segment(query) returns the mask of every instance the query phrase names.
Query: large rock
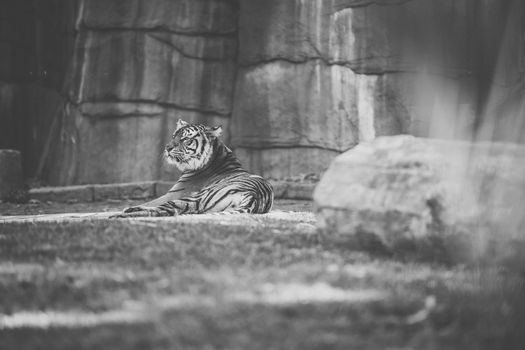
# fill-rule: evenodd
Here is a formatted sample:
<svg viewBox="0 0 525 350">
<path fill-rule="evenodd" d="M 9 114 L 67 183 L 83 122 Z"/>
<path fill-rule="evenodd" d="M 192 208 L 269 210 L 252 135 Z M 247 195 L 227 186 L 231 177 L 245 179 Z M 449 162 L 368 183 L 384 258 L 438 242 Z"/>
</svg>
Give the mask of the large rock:
<svg viewBox="0 0 525 350">
<path fill-rule="evenodd" d="M 359 248 L 376 249 L 398 254 L 415 253 L 427 258 L 449 261 L 470 261 L 480 258 L 503 260 L 525 254 L 525 147 L 510 144 L 472 143 L 429 139 L 421 139 L 410 136 L 380 137 L 373 142 L 360 144 L 353 149 L 337 157 L 323 177 L 314 194 L 321 228 L 329 238 L 346 241 Z"/>
</svg>

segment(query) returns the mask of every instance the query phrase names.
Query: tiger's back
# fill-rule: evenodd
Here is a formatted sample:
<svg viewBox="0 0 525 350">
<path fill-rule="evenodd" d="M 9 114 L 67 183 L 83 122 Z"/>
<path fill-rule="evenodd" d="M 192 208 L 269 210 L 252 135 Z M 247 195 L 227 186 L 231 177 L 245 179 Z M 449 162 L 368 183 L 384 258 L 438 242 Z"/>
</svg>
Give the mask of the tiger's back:
<svg viewBox="0 0 525 350">
<path fill-rule="evenodd" d="M 259 176 L 247 173 L 232 176 L 228 176 L 220 180 L 205 187 L 199 192 L 195 194 L 195 198 L 199 198 L 199 213 L 228 211 L 232 211 L 259 214 L 270 212 L 273 202 L 273 190 L 270 184 L 266 180 Z"/>
</svg>

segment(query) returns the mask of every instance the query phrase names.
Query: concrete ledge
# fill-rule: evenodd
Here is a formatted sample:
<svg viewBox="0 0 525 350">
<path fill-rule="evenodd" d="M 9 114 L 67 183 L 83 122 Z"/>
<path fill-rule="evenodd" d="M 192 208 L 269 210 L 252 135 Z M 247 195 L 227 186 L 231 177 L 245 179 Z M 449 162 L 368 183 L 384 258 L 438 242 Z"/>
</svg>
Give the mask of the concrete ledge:
<svg viewBox="0 0 525 350">
<path fill-rule="evenodd" d="M 287 190 L 284 195 L 286 198 L 295 199 L 301 199 L 310 200 L 312 199 L 312 195 L 315 188 L 316 184 L 294 183 L 290 183 L 287 188 Z"/>
<path fill-rule="evenodd" d="M 312 200 L 313 192 L 317 184 L 318 183 L 306 183 L 287 181 L 270 181 L 273 187 L 274 191 L 275 198 L 280 199 L 291 199 Z"/>
<path fill-rule="evenodd" d="M 114 184 L 103 184 L 72 186 L 34 188 L 29 191 L 30 198 L 44 202 L 83 202 L 102 201 L 110 199 L 145 199 L 157 197 L 163 195 L 173 186 L 173 182 L 157 181 L 151 181 L 147 182 L 122 183 Z M 316 185 L 315 183 L 303 183 L 284 181 L 270 181 L 274 189 L 275 199 L 292 199 L 311 200 L 313 191 Z"/>
<path fill-rule="evenodd" d="M 90 202 L 94 200 L 94 191 L 93 186 L 89 185 L 79 186 L 55 187 L 47 187 L 31 189 L 29 193 L 30 198 L 43 202 Z"/>
<path fill-rule="evenodd" d="M 94 193 L 94 201 L 101 201 L 109 199 L 145 199 L 157 196 L 156 195 L 156 189 L 155 182 L 151 181 L 149 182 L 127 183 L 115 184 L 93 185 Z"/>
</svg>

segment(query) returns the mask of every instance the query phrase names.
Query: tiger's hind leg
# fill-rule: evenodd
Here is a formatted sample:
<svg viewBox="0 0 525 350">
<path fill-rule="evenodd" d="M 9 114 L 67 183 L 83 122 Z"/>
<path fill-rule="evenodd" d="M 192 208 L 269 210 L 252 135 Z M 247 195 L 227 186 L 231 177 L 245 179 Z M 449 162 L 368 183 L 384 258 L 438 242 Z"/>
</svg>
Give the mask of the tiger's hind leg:
<svg viewBox="0 0 525 350">
<path fill-rule="evenodd" d="M 232 206 L 224 210 L 219 212 L 215 212 L 214 214 L 222 215 L 239 214 L 250 214 L 257 213 L 257 202 L 255 196 L 251 194 L 245 196 L 236 206 Z"/>
</svg>

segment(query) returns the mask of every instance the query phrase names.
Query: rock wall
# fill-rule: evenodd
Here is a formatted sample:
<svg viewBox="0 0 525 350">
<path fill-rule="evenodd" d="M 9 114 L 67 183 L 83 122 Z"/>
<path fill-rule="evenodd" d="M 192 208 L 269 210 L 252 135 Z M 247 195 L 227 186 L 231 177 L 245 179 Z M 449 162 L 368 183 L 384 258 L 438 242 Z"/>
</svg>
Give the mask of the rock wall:
<svg viewBox="0 0 525 350">
<path fill-rule="evenodd" d="M 228 132 L 225 137 L 249 169 L 272 178 L 323 171 L 335 156 L 362 141 L 401 133 L 446 138 L 470 138 L 474 129 L 486 138 L 509 139 L 508 128 L 498 132 L 500 115 L 506 115 L 506 125 L 521 125 L 525 47 L 523 32 L 525 7 L 520 0 L 309 0 L 55 0 L 48 2 L 18 2 L 11 0 L 0 4 L 0 47 L 6 54 L 0 56 L 0 108 L 2 125 L 17 125 L 18 133 L 2 131 L 2 147 L 22 149 L 28 176 L 39 175 L 53 185 L 120 182 L 177 178 L 177 174 L 164 166 L 160 153 L 178 118 L 212 124 L 222 124 Z M 39 141 L 26 144 L 30 133 Z"/>
<path fill-rule="evenodd" d="M 236 66 L 235 62 L 237 6 L 234 2 L 222 0 L 156 0 L 152 1 L 128 0 L 90 0 L 81 2 L 77 23 L 78 30 L 75 51 L 75 67 L 71 97 L 72 104 L 70 129 L 74 136 L 62 149 L 75 149 L 69 173 L 59 182 L 66 183 L 99 183 L 172 178 L 176 176 L 164 170 L 161 156 L 163 148 L 178 118 L 228 126 Z"/>
<path fill-rule="evenodd" d="M 480 6 L 496 8 L 495 0 L 479 5 L 473 0 L 416 0 L 408 1 L 386 0 L 377 1 L 357 0 L 306 1 L 301 0 L 241 1 L 239 32 L 239 63 L 232 124 L 232 142 L 242 156 L 258 171 L 268 176 L 285 176 L 291 173 L 323 170 L 335 154 L 378 136 L 405 133 L 428 136 L 435 120 L 445 125 L 442 134 L 461 132 L 449 128 L 468 128 L 473 124 L 476 107 L 475 54 L 480 38 L 477 32 L 480 24 L 477 14 Z"/>
</svg>

